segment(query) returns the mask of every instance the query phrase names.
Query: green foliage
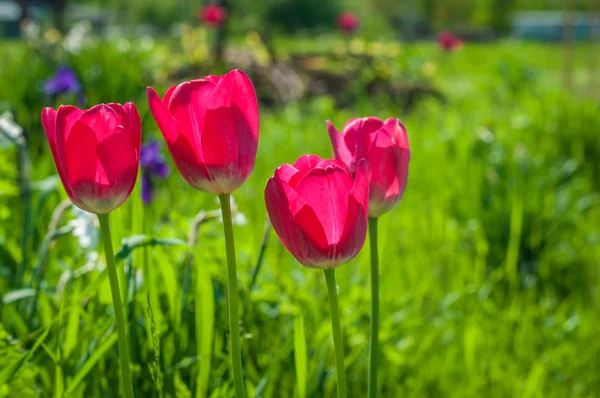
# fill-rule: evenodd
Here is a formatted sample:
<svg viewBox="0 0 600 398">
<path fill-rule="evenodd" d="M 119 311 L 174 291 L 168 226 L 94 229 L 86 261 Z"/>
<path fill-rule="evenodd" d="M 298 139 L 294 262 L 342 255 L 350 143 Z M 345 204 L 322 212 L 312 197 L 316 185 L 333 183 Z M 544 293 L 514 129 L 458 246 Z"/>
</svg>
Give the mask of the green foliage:
<svg viewBox="0 0 600 398">
<path fill-rule="evenodd" d="M 262 246 L 265 218 L 263 186 L 276 167 L 305 153 L 332 154 L 324 122 L 330 118 L 337 126 L 356 116 L 400 117 L 408 129 L 412 152 L 409 184 L 401 205 L 380 220 L 381 268 L 381 397 L 463 396 L 590 397 L 600 391 L 600 352 L 597 260 L 600 256 L 600 151 L 598 102 L 561 91 L 558 47 L 511 42 L 467 46 L 458 53 L 443 54 L 432 44 L 404 45 L 397 65 L 406 69 L 419 58 L 434 72 L 431 77 L 446 99 L 420 101 L 408 115 L 390 98 L 373 98 L 363 93 L 348 109 L 336 109 L 331 98 L 322 97 L 276 109 L 262 108 L 259 152 L 254 173 L 234 197 L 248 224 L 234 226 L 238 258 L 240 311 L 244 369 L 249 395 L 267 397 L 334 397 L 335 390 L 333 347 L 326 289 L 322 273 L 302 267 L 286 251 L 272 232 Z M 31 180 L 36 183 L 28 204 L 22 201 L 17 147 L 1 148 L 0 183 L 12 189 L 0 190 L 0 286 L 1 298 L 0 375 L 12 375 L 0 389 L 0 396 L 49 396 L 94 397 L 117 396 L 119 386 L 118 354 L 108 279 L 101 260 L 80 246 L 66 227 L 73 216 L 67 210 L 57 222 L 60 239 L 46 239 L 53 212 L 65 197 L 62 188 L 45 180 L 56 172 L 39 123 L 39 110 L 46 104 L 37 84 L 53 72 L 54 63 L 19 43 L 0 43 L 1 82 L 19 123 L 25 125 L 31 140 Z M 233 387 L 229 364 L 224 246 L 215 197 L 191 189 L 177 173 L 159 184 L 155 202 L 142 208 L 138 189 L 111 217 L 126 302 L 135 392 L 141 397 L 201 397 L 232 397 Z M 136 100 L 143 118 L 144 139 L 159 135 L 144 103 L 144 87 L 157 81 L 161 94 L 170 82 L 163 80 L 165 65 L 178 56 L 168 41 L 145 51 L 135 38 L 128 54 L 118 42 L 100 41 L 65 59 L 77 70 L 90 102 Z M 369 319 L 368 252 L 337 270 L 349 392 L 365 397 Z M 325 39 L 278 41 L 284 51 L 322 49 L 332 44 Z M 578 76 L 584 76 L 586 49 L 576 48 L 574 63 Z M 24 265 L 23 285 L 16 286 L 12 278 L 20 264 Z M 250 287 L 263 248 L 265 252 L 254 284 Z M 29 205 L 34 217 L 23 217 Z"/>
<path fill-rule="evenodd" d="M 337 1 L 333 0 L 324 2 L 319 0 L 276 0 L 268 9 L 266 16 L 266 22 L 271 25 L 285 31 L 290 32 L 298 30 L 320 28 L 330 28 L 335 25 L 337 16 L 340 12 L 340 8 Z"/>
</svg>

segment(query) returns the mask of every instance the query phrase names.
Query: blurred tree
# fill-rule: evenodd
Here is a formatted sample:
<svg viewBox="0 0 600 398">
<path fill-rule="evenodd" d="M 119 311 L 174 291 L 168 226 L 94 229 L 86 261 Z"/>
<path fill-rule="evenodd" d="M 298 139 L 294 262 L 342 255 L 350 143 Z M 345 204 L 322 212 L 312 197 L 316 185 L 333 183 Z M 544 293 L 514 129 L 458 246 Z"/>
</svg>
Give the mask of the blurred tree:
<svg viewBox="0 0 600 398">
<path fill-rule="evenodd" d="M 511 15 L 515 10 L 516 0 L 491 0 L 490 11 L 490 25 L 496 32 L 501 33 L 509 33 L 511 26 Z"/>
<path fill-rule="evenodd" d="M 313 29 L 321 27 L 333 27 L 337 16 L 342 10 L 337 0 L 275 0 L 267 10 L 265 22 L 274 26 L 284 31 L 293 31 L 305 29 Z"/>
<path fill-rule="evenodd" d="M 67 0 L 44 0 L 31 2 L 30 0 L 17 0 L 21 10 L 21 14 L 20 19 L 21 22 L 29 17 L 29 7 L 32 3 L 39 4 L 48 4 L 52 9 L 53 15 L 53 19 L 54 27 L 60 31 L 64 30 L 64 14 L 67 4 Z"/>
</svg>

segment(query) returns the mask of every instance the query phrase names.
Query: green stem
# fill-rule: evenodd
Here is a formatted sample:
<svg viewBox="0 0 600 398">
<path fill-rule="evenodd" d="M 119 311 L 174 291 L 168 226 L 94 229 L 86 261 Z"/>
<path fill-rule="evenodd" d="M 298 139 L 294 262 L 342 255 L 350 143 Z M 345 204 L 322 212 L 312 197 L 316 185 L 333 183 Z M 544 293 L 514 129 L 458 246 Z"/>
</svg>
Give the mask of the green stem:
<svg viewBox="0 0 600 398">
<path fill-rule="evenodd" d="M 369 354 L 368 396 L 371 398 L 377 398 L 377 380 L 379 353 L 379 270 L 378 247 L 378 241 L 377 226 L 378 218 L 374 217 L 369 217 L 369 233 L 371 260 L 371 312 L 370 331 Z"/>
<path fill-rule="evenodd" d="M 238 309 L 237 288 L 237 277 L 235 251 L 232 222 L 230 200 L 230 194 L 221 194 L 219 197 L 221 208 L 225 238 L 227 259 L 227 273 L 228 297 L 230 332 L 231 350 L 231 357 L 236 398 L 245 398 L 246 396 L 242 370 L 242 365 L 240 341 L 239 330 Z"/>
<path fill-rule="evenodd" d="M 109 214 L 98 214 L 98 217 L 102 234 L 107 268 L 115 314 L 119 349 L 121 370 L 123 381 L 123 390 L 126 398 L 134 398 L 133 388 L 130 370 L 130 365 L 125 320 L 123 310 L 123 306 L 121 298 L 119 282 L 116 269 L 112 244 L 110 233 Z"/>
<path fill-rule="evenodd" d="M 329 298 L 331 316 L 332 330 L 334 342 L 336 371 L 337 373 L 337 380 L 338 398 L 347 398 L 346 387 L 346 382 L 344 361 L 343 340 L 339 312 L 337 288 L 334 269 L 324 269 L 326 280 Z"/>
</svg>

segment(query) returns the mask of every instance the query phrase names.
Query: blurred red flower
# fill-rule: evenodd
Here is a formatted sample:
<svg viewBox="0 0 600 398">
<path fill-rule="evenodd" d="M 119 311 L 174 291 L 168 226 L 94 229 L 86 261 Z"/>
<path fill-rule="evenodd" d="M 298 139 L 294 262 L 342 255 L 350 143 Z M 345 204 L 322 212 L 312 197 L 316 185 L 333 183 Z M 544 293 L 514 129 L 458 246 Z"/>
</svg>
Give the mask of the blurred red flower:
<svg viewBox="0 0 600 398">
<path fill-rule="evenodd" d="M 357 16 L 353 12 L 347 11 L 339 15 L 337 22 L 339 28 L 342 33 L 347 34 L 353 34 L 358 30 L 360 26 L 360 22 Z"/>
<path fill-rule="evenodd" d="M 226 19 L 228 15 L 227 11 L 224 7 L 214 4 L 209 4 L 201 9 L 200 15 L 200 19 L 206 24 L 211 27 L 219 27 L 223 24 Z"/>
<path fill-rule="evenodd" d="M 464 41 L 460 38 L 449 31 L 442 31 L 438 37 L 438 43 L 443 50 L 448 52 L 457 50 L 463 47 Z"/>
</svg>

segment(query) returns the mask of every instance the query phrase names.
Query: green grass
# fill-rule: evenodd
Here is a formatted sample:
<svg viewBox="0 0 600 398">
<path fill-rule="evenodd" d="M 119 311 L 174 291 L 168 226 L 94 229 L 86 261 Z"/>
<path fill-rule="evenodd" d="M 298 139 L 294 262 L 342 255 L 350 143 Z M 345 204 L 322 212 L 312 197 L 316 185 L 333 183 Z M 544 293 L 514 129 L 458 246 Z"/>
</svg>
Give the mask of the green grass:
<svg viewBox="0 0 600 398">
<path fill-rule="evenodd" d="M 253 176 L 233 196 L 249 223 L 234 227 L 238 260 L 241 330 L 245 377 L 249 394 L 264 397 L 332 397 L 335 393 L 334 361 L 326 287 L 322 273 L 302 267 L 286 252 L 273 232 L 269 235 L 264 260 L 252 292 L 248 289 L 263 239 L 266 216 L 262 190 L 276 167 L 307 153 L 332 155 L 324 120 L 340 125 L 353 116 L 399 117 L 408 129 L 412 152 L 408 187 L 401 205 L 380 219 L 381 321 L 380 397 L 440 397 L 595 397 L 600 389 L 599 295 L 600 221 L 599 110 L 597 101 L 580 94 L 587 84 L 587 46 L 578 46 L 575 55 L 577 94 L 561 90 L 561 47 L 509 41 L 491 44 L 469 44 L 458 53 L 442 54 L 431 44 L 404 44 L 405 57 L 425 59 L 436 65 L 432 81 L 445 95 L 445 101 L 423 100 L 408 114 L 387 98 L 362 98 L 350 108 L 338 109 L 328 96 L 278 109 L 262 109 L 259 151 Z M 135 389 L 138 397 L 158 396 L 157 385 L 166 397 L 194 396 L 199 385 L 215 397 L 231 397 L 233 390 L 228 351 L 225 254 L 222 227 L 216 219 L 200 224 L 192 259 L 185 246 L 195 214 L 218 209 L 216 197 L 191 189 L 174 169 L 169 180 L 159 183 L 156 202 L 142 210 L 137 192 L 112 217 L 114 242 L 138 233 L 173 240 L 136 249 L 117 264 L 128 279 L 128 317 Z M 24 229 L 25 204 L 19 196 L 17 151 L 3 148 L 0 181 L 0 294 L 4 296 L 0 331 L 1 375 L 12 373 L 8 383 L 0 387 L 0 396 L 62 396 L 63 390 L 75 397 L 116 397 L 119 377 L 115 326 L 106 271 L 101 267 L 87 267 L 84 252 L 69 233 L 49 245 L 36 311 L 29 312 L 33 290 L 18 290 L 12 279 L 26 252 L 23 289 L 30 288 L 53 209 L 66 197 L 60 184 L 34 185 L 30 206 L 33 216 Z M 108 42 L 66 59 L 81 73 L 90 102 L 136 100 L 144 122 L 144 138 L 160 137 L 146 106 L 143 88 L 157 78 L 168 44 L 160 44 L 162 55 L 141 51 L 122 55 Z M 0 76 L 5 98 L 30 136 L 33 182 L 56 175 L 38 118 L 43 102 L 35 85 L 52 72 L 52 64 L 14 42 L 0 47 L 7 73 Z M 360 255 L 337 271 L 349 390 L 352 397 L 366 396 L 369 315 L 368 246 Z M 282 48 L 326 49 L 330 41 L 280 39 Z"/>
</svg>

